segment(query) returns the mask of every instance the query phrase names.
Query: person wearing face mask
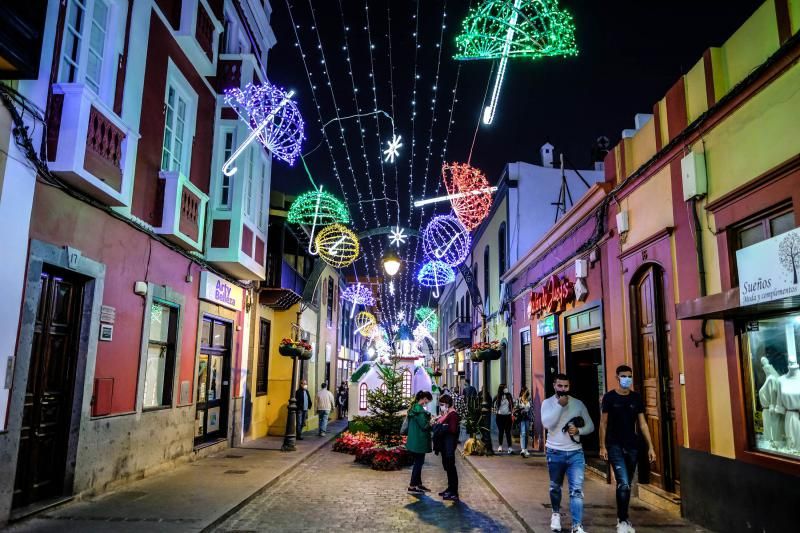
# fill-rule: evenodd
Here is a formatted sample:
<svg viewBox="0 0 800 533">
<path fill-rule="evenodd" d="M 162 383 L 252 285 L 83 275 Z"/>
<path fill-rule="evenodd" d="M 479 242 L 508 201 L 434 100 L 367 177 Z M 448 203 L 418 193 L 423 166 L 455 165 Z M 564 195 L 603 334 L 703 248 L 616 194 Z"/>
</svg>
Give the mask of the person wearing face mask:
<svg viewBox="0 0 800 533">
<path fill-rule="evenodd" d="M 555 394 L 542 402 L 541 409 L 541 423 L 547 431 L 546 448 L 546 457 L 550 482 L 549 488 L 552 511 L 550 528 L 554 531 L 561 531 L 561 517 L 560 510 L 562 486 L 566 474 L 568 481 L 570 499 L 569 504 L 572 523 L 571 533 L 587 533 L 582 526 L 583 512 L 583 491 L 585 460 L 580 437 L 592 433 L 594 429 L 593 422 L 584 403 L 569 395 L 570 381 L 567 375 L 560 373 L 553 378 Z"/>
<path fill-rule="evenodd" d="M 508 455 L 512 454 L 511 425 L 512 427 L 512 410 L 514 406 L 514 400 L 507 387 L 506 384 L 500 384 L 494 402 L 495 415 L 498 432 L 499 446 L 496 453 L 502 453 L 503 449 L 502 447 L 504 434 L 505 435 L 508 447 Z"/>
<path fill-rule="evenodd" d="M 295 393 L 296 407 L 297 405 L 296 416 L 296 438 L 303 441 L 302 430 L 308 418 L 308 412 L 312 406 L 312 401 L 311 396 L 307 389 L 307 381 L 303 378 L 300 382 L 300 386 Z"/>
<path fill-rule="evenodd" d="M 647 444 L 649 462 L 654 462 L 656 458 L 645 416 L 642 395 L 631 390 L 633 379 L 632 368 L 626 365 L 621 365 L 616 370 L 618 386 L 605 394 L 602 399 L 600 429 L 600 456 L 610 463 L 616 477 L 617 533 L 634 533 L 635 531 L 630 522 L 628 512 L 632 482 L 637 462 L 638 446 L 636 427 L 638 422 L 639 432 Z"/>
</svg>

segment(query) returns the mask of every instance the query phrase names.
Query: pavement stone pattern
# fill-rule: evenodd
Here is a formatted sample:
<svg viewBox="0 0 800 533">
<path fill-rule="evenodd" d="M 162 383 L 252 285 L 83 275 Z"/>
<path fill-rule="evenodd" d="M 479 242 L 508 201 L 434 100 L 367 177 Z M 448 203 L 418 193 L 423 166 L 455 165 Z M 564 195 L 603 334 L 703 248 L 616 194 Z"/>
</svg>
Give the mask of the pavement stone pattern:
<svg viewBox="0 0 800 533">
<path fill-rule="evenodd" d="M 460 503 L 445 502 L 436 494 L 446 488 L 446 477 L 439 457 L 428 453 L 423 471 L 423 483 L 433 491 L 429 495 L 419 497 L 406 494 L 411 468 L 390 472 L 381 472 L 353 462 L 354 456 L 333 452 L 328 444 L 277 482 L 269 487 L 212 530 L 225 533 L 327 531 L 420 532 L 435 531 L 482 532 L 529 532 L 510 509 L 460 456 L 457 460 L 460 484 Z"/>
</svg>

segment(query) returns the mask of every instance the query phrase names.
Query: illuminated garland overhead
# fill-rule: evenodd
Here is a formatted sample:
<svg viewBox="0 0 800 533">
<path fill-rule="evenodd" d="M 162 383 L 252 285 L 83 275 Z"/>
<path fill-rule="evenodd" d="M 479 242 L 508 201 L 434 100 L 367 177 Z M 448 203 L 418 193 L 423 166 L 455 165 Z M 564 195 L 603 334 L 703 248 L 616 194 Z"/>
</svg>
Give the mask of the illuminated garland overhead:
<svg viewBox="0 0 800 533">
<path fill-rule="evenodd" d="M 341 268 L 351 265 L 358 257 L 360 248 L 358 238 L 356 234 L 341 224 L 332 224 L 322 229 L 314 240 L 318 254 L 326 263 L 335 268 Z"/>
<path fill-rule="evenodd" d="M 520 58 L 535 59 L 551 56 L 577 56 L 574 22 L 570 13 L 559 8 L 557 0 L 486 0 L 469 13 L 462 23 L 463 31 L 456 38 L 458 53 L 453 57 L 460 60 L 501 59 L 490 103 L 484 111 L 484 123 L 490 124 L 493 120 L 507 64 L 508 58 Z"/>
<path fill-rule="evenodd" d="M 471 238 L 467 230 L 456 217 L 449 215 L 441 215 L 433 218 L 426 227 L 423 234 L 423 247 L 426 254 L 429 258 L 439 260 L 454 267 L 464 262 L 470 251 Z"/>
<path fill-rule="evenodd" d="M 438 329 L 439 325 L 439 320 L 435 309 L 428 307 L 421 307 L 416 310 L 414 315 L 418 322 L 420 324 L 424 325 L 431 333 L 435 333 Z"/>
<path fill-rule="evenodd" d="M 455 281 L 455 273 L 452 267 L 441 261 L 437 260 L 432 260 L 425 263 L 421 268 L 417 275 L 417 280 L 421 286 L 434 288 L 433 295 L 438 298 L 439 294 L 439 287 L 451 283 Z"/>
<path fill-rule="evenodd" d="M 288 93 L 269 83 L 257 85 L 249 84 L 242 90 L 233 88 L 226 91 L 224 100 L 252 130 L 252 134 L 236 151 L 224 166 L 229 167 L 238 154 L 251 142 L 256 138 L 276 157 L 292 165 L 300 155 L 301 144 L 304 139 L 304 122 L 297 106 L 290 98 L 293 93 Z M 232 168 L 227 175 L 232 175 L 237 169 Z"/>
<path fill-rule="evenodd" d="M 492 198 L 488 181 L 484 174 L 467 163 L 455 163 L 449 164 L 445 163 L 442 168 L 442 177 L 448 194 L 469 193 L 468 195 L 451 198 L 451 205 L 458 219 L 469 232 L 476 227 L 488 216 L 491 208 Z M 482 190 L 486 192 L 478 192 Z"/>
<path fill-rule="evenodd" d="M 340 294 L 340 298 L 353 304 L 352 306 L 351 317 L 353 316 L 355 309 L 357 305 L 371 306 L 375 306 L 375 299 L 373 294 L 369 287 L 365 286 L 360 283 L 356 283 L 355 285 L 352 284 L 347 286 Z"/>
</svg>

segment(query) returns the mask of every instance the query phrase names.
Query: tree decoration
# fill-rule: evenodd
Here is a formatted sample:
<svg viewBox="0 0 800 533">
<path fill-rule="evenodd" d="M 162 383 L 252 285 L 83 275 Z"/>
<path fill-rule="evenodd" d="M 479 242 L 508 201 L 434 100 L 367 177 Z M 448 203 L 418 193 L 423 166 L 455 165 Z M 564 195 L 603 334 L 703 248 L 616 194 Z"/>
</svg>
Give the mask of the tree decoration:
<svg viewBox="0 0 800 533">
<path fill-rule="evenodd" d="M 377 324 L 377 319 L 372 313 L 365 311 L 360 311 L 355 319 L 356 331 L 364 337 L 371 337 L 372 330 Z"/>
<path fill-rule="evenodd" d="M 347 286 L 341 293 L 340 298 L 352 303 L 351 319 L 353 317 L 356 306 L 359 305 L 371 306 L 375 305 L 375 299 L 373 294 L 369 287 L 365 286 L 360 283 L 356 283 L 355 285 L 352 284 Z M 320 236 L 323 235 L 321 231 Z"/>
<path fill-rule="evenodd" d="M 464 262 L 470 251 L 471 238 L 468 231 L 458 219 L 451 215 L 441 215 L 433 218 L 428 224 L 423 233 L 423 248 L 428 258 L 439 260 L 454 267 Z"/>
<path fill-rule="evenodd" d="M 456 39 L 458 52 L 454 57 L 459 60 L 500 59 L 499 66 L 490 103 L 484 110 L 484 123 L 490 124 L 493 120 L 507 64 L 509 58 L 537 59 L 550 56 L 577 56 L 574 22 L 570 13 L 559 8 L 557 0 L 486 0 L 470 11 L 462 24 L 463 29 Z"/>
<path fill-rule="evenodd" d="M 301 145 L 304 139 L 304 122 L 296 103 L 291 100 L 292 92 L 287 93 L 269 82 L 257 85 L 249 84 L 242 90 L 233 88 L 226 91 L 224 100 L 252 130 L 251 134 L 233 154 L 223 167 L 223 171 L 229 176 L 236 172 L 236 168 L 231 168 L 233 160 L 256 138 L 276 157 L 292 165 L 300 155 Z"/>
<path fill-rule="evenodd" d="M 438 298 L 439 294 L 439 287 L 451 283 L 455 281 L 455 273 L 452 267 L 441 261 L 437 260 L 432 260 L 424 263 L 417 275 L 417 279 L 421 286 L 434 287 L 433 295 Z"/>
<path fill-rule="evenodd" d="M 358 238 L 356 234 L 341 224 L 332 224 L 322 229 L 314 240 L 317 251 L 322 259 L 329 265 L 335 268 L 341 268 L 351 265 L 358 257 L 360 248 Z"/>
<path fill-rule="evenodd" d="M 435 309 L 428 307 L 420 307 L 415 311 L 414 315 L 418 322 L 420 324 L 424 325 L 431 333 L 435 333 L 438 329 L 439 325 L 439 320 Z"/>
<path fill-rule="evenodd" d="M 489 188 L 488 180 L 480 170 L 468 164 L 455 162 L 451 164 L 445 163 L 442 168 L 442 175 L 445 186 L 449 194 L 465 193 L 469 194 L 451 199 L 452 208 L 459 220 L 468 231 L 477 227 L 489 214 L 492 202 L 491 191 L 479 192 Z"/>
</svg>

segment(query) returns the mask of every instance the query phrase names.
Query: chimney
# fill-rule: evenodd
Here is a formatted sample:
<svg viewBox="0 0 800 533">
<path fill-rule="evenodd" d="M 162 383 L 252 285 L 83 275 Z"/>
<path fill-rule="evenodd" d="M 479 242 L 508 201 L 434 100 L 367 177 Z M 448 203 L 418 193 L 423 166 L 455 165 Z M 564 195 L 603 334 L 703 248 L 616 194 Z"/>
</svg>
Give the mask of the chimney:
<svg viewBox="0 0 800 533">
<path fill-rule="evenodd" d="M 554 146 L 549 143 L 545 143 L 540 149 L 541 159 L 543 167 L 553 168 L 553 159 L 554 155 L 553 152 Z"/>
</svg>

